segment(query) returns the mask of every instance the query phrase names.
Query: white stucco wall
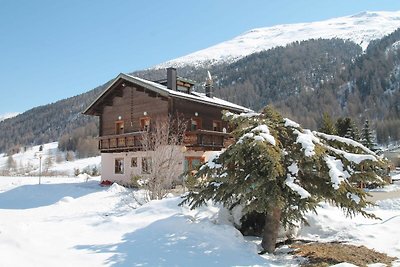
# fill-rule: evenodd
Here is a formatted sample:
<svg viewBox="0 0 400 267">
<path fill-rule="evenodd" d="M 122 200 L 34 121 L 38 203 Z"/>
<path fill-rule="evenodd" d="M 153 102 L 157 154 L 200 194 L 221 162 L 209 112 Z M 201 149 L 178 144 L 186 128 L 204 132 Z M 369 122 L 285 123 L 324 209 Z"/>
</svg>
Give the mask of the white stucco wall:
<svg viewBox="0 0 400 267">
<path fill-rule="evenodd" d="M 107 180 L 121 184 L 130 184 L 131 178 L 135 175 L 145 176 L 147 175 L 142 173 L 142 157 L 152 157 L 154 152 L 148 152 L 138 151 L 136 152 L 110 153 L 101 153 L 101 160 L 102 169 L 101 180 Z M 184 170 L 184 164 L 183 164 L 185 157 L 204 157 L 207 162 L 210 152 L 185 150 L 186 149 L 181 148 L 178 157 L 181 157 L 179 167 L 182 174 Z M 124 174 L 115 174 L 115 159 L 119 158 L 124 159 Z M 132 157 L 137 157 L 137 167 L 131 167 L 131 161 Z"/>
</svg>

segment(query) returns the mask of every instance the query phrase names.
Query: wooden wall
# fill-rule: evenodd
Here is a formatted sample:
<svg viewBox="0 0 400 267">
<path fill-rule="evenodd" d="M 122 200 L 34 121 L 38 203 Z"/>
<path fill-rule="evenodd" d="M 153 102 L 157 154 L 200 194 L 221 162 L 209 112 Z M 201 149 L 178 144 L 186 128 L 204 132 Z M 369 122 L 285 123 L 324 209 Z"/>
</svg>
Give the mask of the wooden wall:
<svg viewBox="0 0 400 267">
<path fill-rule="evenodd" d="M 173 114 L 179 113 L 180 114 L 184 114 L 185 118 L 189 120 L 196 117 L 195 114 L 197 111 L 198 115 L 197 117 L 202 119 L 202 129 L 207 130 L 213 130 L 213 120 L 217 120 L 222 122 L 222 128 L 227 128 L 227 123 L 224 121 L 222 121 L 222 112 L 224 109 L 196 102 L 188 101 L 189 100 L 175 98 L 173 101 Z"/>
<path fill-rule="evenodd" d="M 116 96 L 111 96 L 112 106 L 104 106 L 102 113 L 100 117 L 102 130 L 100 130 L 101 136 L 111 135 L 115 135 L 115 122 L 118 121 L 118 117 L 121 116 L 121 119 L 124 123 L 124 133 L 134 132 L 140 130 L 140 118 L 146 117 L 142 114 L 146 111 L 148 117 L 153 118 L 159 116 L 168 114 L 168 99 L 163 97 L 158 96 L 152 92 L 136 85 L 129 85 L 121 89 L 123 92 L 122 97 Z"/>
</svg>

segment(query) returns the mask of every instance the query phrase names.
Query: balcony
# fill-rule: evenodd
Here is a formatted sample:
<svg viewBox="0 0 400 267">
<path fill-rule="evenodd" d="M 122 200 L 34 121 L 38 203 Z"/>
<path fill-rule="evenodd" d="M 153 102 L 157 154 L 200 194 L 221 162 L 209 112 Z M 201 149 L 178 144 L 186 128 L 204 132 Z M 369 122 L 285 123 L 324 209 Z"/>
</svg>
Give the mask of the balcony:
<svg viewBox="0 0 400 267">
<path fill-rule="evenodd" d="M 184 137 L 183 144 L 185 146 L 189 149 L 196 150 L 219 150 L 224 147 L 228 146 L 232 139 L 230 134 L 221 132 L 205 130 L 199 130 L 186 132 Z M 99 137 L 99 148 L 103 153 L 110 152 L 117 152 L 138 151 L 142 150 L 142 146 L 141 142 L 143 131 L 138 131 L 140 132 L 135 132 L 117 135 L 113 135 L 103 136 Z"/>
<path fill-rule="evenodd" d="M 189 148 L 196 150 L 219 150 L 227 146 L 231 143 L 231 136 L 229 133 L 225 133 L 216 131 L 212 131 L 199 129 L 195 131 L 186 132 L 184 141 L 184 145 Z"/>
<path fill-rule="evenodd" d="M 136 151 L 141 150 L 142 146 L 141 141 L 141 137 L 143 133 L 142 131 L 138 132 L 135 132 L 123 134 L 103 136 L 99 137 L 99 149 L 103 152 L 115 152 Z"/>
</svg>

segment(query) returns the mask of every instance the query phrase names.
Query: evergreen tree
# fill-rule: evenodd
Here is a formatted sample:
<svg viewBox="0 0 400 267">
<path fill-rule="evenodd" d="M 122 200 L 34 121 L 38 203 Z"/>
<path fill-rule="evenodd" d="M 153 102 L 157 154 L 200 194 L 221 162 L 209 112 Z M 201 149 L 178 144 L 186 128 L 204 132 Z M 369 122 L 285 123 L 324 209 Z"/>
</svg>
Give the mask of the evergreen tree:
<svg viewBox="0 0 400 267">
<path fill-rule="evenodd" d="M 363 209 L 370 203 L 366 199 L 366 192 L 354 185 L 361 182 L 370 182 L 383 183 L 378 175 L 385 170 L 385 163 L 372 152 L 360 144 L 352 140 L 302 129 L 298 124 L 282 117 L 272 109 L 268 107 L 260 114 L 255 113 L 239 115 L 228 113 L 223 117 L 236 127 L 233 133 L 236 142 L 218 155 L 201 166 L 195 177 L 203 180 L 200 191 L 189 193 L 181 204 L 188 202 L 192 209 L 205 204 L 207 200 L 221 202 L 228 210 L 240 205 L 243 209 L 243 216 L 256 213 L 265 218 L 262 236 L 262 247 L 269 252 L 274 252 L 279 227 L 282 225 L 286 228 L 291 226 L 296 222 L 305 220 L 304 214 L 308 211 L 314 211 L 321 200 L 327 200 L 343 209 L 347 216 L 352 216 L 359 213 L 367 217 L 376 218 L 373 214 L 368 213 Z"/>
<path fill-rule="evenodd" d="M 374 139 L 372 132 L 371 132 L 368 119 L 366 119 L 364 123 L 364 124 L 361 135 L 361 142 L 362 144 L 370 149 L 371 149 L 375 146 Z"/>
<path fill-rule="evenodd" d="M 350 118 L 348 117 L 344 118 L 338 118 L 335 125 L 337 134 L 338 136 L 345 137 L 348 131 L 351 126 L 352 122 Z"/>
<path fill-rule="evenodd" d="M 360 136 L 359 131 L 357 127 L 353 121 L 351 121 L 346 133 L 344 137 L 347 138 L 357 141 L 361 140 L 360 139 Z"/>
<path fill-rule="evenodd" d="M 323 115 L 320 128 L 319 129 L 320 132 L 328 134 L 336 134 L 336 129 L 331 117 L 328 113 L 325 112 Z"/>
</svg>

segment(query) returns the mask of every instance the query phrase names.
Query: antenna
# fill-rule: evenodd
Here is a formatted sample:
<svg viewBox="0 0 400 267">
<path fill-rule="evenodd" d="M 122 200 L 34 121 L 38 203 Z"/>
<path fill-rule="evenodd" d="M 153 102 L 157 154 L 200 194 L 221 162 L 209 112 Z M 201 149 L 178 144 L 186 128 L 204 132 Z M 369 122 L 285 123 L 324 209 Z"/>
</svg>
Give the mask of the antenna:
<svg viewBox="0 0 400 267">
<path fill-rule="evenodd" d="M 207 75 L 205 87 L 206 95 L 207 97 L 211 97 L 212 99 L 213 95 L 213 82 L 212 77 L 209 70 L 208 72 L 207 70 Z"/>
</svg>

